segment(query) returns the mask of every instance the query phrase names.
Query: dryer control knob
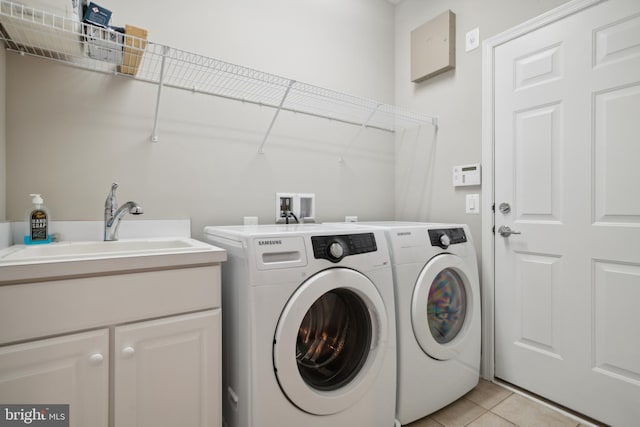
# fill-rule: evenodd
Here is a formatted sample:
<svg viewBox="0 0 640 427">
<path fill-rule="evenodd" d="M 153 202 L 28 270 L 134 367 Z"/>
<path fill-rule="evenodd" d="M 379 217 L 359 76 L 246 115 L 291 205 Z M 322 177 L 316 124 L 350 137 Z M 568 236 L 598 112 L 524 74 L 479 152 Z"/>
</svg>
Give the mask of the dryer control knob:
<svg viewBox="0 0 640 427">
<path fill-rule="evenodd" d="M 451 241 L 450 237 L 446 234 L 442 234 L 439 239 L 442 246 L 445 250 L 450 245 Z"/>
<path fill-rule="evenodd" d="M 344 255 L 344 250 L 343 246 L 339 243 L 338 242 L 335 242 L 331 243 L 328 249 L 329 254 L 332 258 L 336 260 L 340 260 Z"/>
</svg>

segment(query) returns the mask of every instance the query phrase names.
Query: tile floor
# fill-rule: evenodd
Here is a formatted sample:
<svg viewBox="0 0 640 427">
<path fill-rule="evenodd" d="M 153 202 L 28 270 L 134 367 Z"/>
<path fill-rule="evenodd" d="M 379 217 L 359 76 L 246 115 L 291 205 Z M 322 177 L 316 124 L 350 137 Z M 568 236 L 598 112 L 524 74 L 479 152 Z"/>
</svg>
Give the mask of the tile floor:
<svg viewBox="0 0 640 427">
<path fill-rule="evenodd" d="M 425 418 L 410 424 L 404 427 L 542 427 L 582 427 L 586 425 L 579 422 L 530 399 L 491 382 L 481 379 L 477 387 L 455 402 L 435 413 Z"/>
</svg>

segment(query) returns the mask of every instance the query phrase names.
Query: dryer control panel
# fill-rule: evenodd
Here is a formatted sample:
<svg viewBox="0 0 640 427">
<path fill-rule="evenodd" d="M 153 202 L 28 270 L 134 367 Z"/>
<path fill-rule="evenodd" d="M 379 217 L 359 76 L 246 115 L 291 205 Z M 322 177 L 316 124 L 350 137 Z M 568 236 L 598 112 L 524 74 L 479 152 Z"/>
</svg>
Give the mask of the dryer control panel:
<svg viewBox="0 0 640 427">
<path fill-rule="evenodd" d="M 429 235 L 432 246 L 438 246 L 444 249 L 448 248 L 449 245 L 454 244 L 463 243 L 467 242 L 467 238 L 463 228 L 452 228 L 448 229 L 432 229 L 428 230 Z"/>
<path fill-rule="evenodd" d="M 377 251 L 377 247 L 374 234 L 372 233 L 360 233 L 355 234 L 328 236 L 312 236 L 311 238 L 314 254 L 315 259 L 326 259 L 335 263 L 347 256 Z"/>
</svg>

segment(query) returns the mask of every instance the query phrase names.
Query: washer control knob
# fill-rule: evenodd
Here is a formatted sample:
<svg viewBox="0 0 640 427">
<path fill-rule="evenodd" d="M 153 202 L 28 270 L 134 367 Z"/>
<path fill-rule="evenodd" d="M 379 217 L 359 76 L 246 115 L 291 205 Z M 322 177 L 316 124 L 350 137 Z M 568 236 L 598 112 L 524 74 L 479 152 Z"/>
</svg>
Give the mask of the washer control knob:
<svg viewBox="0 0 640 427">
<path fill-rule="evenodd" d="M 450 237 L 446 234 L 442 234 L 439 239 L 442 246 L 445 250 L 450 245 L 451 241 Z"/>
<path fill-rule="evenodd" d="M 342 245 L 338 242 L 335 242 L 331 243 L 328 249 L 328 254 L 329 252 L 330 257 L 336 260 L 341 260 L 344 255 L 344 249 Z"/>
</svg>

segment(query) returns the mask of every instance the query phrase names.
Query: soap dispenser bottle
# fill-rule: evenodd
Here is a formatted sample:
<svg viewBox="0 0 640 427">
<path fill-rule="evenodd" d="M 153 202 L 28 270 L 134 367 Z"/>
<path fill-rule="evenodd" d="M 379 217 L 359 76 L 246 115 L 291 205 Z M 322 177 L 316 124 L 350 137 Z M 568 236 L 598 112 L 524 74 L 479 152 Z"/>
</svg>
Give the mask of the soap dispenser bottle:
<svg viewBox="0 0 640 427">
<path fill-rule="evenodd" d="M 49 233 L 49 220 L 50 220 L 48 211 L 44 205 L 42 197 L 38 194 L 31 194 L 33 206 L 27 213 L 27 233 L 24 237 L 24 243 L 28 245 L 31 244 L 45 244 L 51 242 L 51 236 Z"/>
</svg>

